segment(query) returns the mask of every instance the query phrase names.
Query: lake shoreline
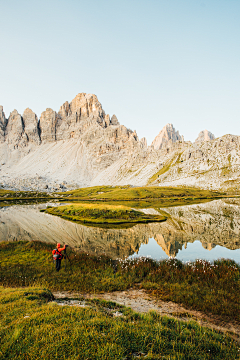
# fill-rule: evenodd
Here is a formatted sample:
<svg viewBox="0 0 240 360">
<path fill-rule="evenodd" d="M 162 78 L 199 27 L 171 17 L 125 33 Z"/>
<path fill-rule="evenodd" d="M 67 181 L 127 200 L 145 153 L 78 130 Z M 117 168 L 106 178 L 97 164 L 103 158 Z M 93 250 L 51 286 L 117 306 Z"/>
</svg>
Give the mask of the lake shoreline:
<svg viewBox="0 0 240 360">
<path fill-rule="evenodd" d="M 96 256 L 68 248 L 68 259 L 63 260 L 61 272 L 57 273 L 52 262 L 52 253 L 53 245 L 36 241 L 32 242 L 15 241 L 11 242 L 0 243 L 0 286 L 25 286 L 44 285 L 52 291 L 81 291 L 93 293 L 104 291 L 122 291 L 130 288 L 145 289 L 154 296 L 164 301 L 172 301 L 206 313 L 220 315 L 224 320 L 231 319 L 240 323 L 240 301 L 237 295 L 240 291 L 240 265 L 230 260 L 217 260 L 212 263 L 202 260 L 189 263 L 184 263 L 176 259 L 172 259 L 157 261 L 147 258 L 141 258 L 121 260 L 116 261 L 104 255 Z"/>
</svg>

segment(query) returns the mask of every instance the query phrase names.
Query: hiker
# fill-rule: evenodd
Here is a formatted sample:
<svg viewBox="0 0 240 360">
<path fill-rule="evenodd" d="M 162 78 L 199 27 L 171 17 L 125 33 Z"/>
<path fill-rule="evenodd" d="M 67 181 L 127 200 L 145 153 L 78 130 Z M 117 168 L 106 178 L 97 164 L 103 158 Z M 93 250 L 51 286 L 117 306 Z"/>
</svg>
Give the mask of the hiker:
<svg viewBox="0 0 240 360">
<path fill-rule="evenodd" d="M 59 271 L 61 267 L 61 260 L 62 260 L 64 256 L 61 253 L 62 251 L 66 249 L 67 245 L 64 245 L 63 249 L 62 247 L 61 249 L 61 244 L 59 243 L 57 243 L 57 249 L 55 249 L 52 251 L 53 255 L 53 260 L 57 261 L 56 262 L 56 271 Z"/>
</svg>

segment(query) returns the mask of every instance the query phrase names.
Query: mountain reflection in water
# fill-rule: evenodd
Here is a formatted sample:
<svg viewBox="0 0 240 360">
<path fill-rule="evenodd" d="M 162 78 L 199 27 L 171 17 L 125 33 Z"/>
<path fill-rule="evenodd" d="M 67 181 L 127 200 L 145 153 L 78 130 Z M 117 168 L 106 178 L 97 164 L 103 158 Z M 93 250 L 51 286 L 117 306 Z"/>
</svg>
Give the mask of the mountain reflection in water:
<svg viewBox="0 0 240 360">
<path fill-rule="evenodd" d="M 240 199 L 217 200 L 202 204 L 173 207 L 158 209 L 168 215 L 168 221 L 160 223 L 140 224 L 128 229 L 106 229 L 81 225 L 44 213 L 40 213 L 39 209 L 47 205 L 18 205 L 0 208 L 0 241 L 27 240 L 40 240 L 55 244 L 57 242 L 66 243 L 75 248 L 91 253 L 100 254 L 104 253 L 113 258 L 123 258 L 139 252 L 142 244 L 148 244 L 150 250 L 151 243 L 150 239 L 154 239 L 157 247 L 161 246 L 162 255 L 175 256 L 186 253 L 185 249 L 191 249 L 190 243 L 199 244 L 196 240 L 200 240 L 202 249 L 211 250 L 217 246 L 221 249 L 225 249 L 226 257 L 232 257 L 231 254 L 235 253 L 236 260 L 240 262 Z M 192 251 L 196 258 L 201 257 L 198 245 Z M 220 258 L 225 251 L 221 251 Z M 236 251 L 228 252 L 227 249 Z M 156 254 L 156 248 L 152 255 Z"/>
</svg>

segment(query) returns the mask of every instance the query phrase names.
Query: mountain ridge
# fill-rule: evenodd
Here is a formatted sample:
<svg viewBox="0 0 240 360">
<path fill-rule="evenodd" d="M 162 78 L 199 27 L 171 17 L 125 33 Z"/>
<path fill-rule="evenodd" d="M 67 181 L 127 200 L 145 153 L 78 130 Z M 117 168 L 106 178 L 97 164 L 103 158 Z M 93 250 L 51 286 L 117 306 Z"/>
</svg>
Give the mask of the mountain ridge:
<svg viewBox="0 0 240 360">
<path fill-rule="evenodd" d="M 65 102 L 60 108 L 58 113 L 49 108 L 44 111 L 38 119 L 36 114 L 28 108 L 24 111 L 22 117 L 15 109 L 6 120 L 2 105 L 0 108 L 0 183 L 2 187 L 25 190 L 30 189 L 70 189 L 78 187 L 100 185 L 124 185 L 129 184 L 135 186 L 149 185 L 186 186 L 196 186 L 209 189 L 232 188 L 239 189 L 240 137 L 235 135 L 228 135 L 215 139 L 209 139 L 193 143 L 184 141 L 184 137 L 175 130 L 172 124 L 166 124 L 149 147 L 145 138 L 139 139 L 136 132 L 119 123 L 115 114 L 111 118 L 103 109 L 95 94 L 80 93 L 70 102 Z"/>
</svg>

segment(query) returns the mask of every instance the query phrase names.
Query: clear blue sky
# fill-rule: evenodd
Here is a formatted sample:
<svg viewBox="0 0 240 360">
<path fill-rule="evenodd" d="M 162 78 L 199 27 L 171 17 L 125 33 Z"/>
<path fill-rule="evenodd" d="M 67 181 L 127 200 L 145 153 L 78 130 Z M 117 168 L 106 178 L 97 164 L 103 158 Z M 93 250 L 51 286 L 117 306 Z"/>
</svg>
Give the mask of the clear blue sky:
<svg viewBox="0 0 240 360">
<path fill-rule="evenodd" d="M 61 104 L 67 100 L 71 101 L 78 92 L 93 93 L 97 95 L 105 111 L 111 115 L 115 113 L 121 123 L 137 132 L 140 138 L 146 136 L 149 144 L 165 124 L 171 122 L 187 140 L 194 140 L 200 131 L 206 128 L 218 136 L 228 133 L 240 135 L 240 0 L 46 0 L 0 0 L 0 103 L 4 108 L 7 116 L 15 107 L 21 114 L 27 106 L 39 115 L 48 107 L 58 111 Z"/>
</svg>

